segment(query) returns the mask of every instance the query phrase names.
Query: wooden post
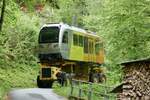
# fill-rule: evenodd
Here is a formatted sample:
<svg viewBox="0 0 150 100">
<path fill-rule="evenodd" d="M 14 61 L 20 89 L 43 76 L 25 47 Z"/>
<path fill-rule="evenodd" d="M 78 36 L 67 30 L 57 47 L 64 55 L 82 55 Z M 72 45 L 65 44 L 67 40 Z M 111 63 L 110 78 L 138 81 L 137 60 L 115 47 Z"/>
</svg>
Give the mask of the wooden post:
<svg viewBox="0 0 150 100">
<path fill-rule="evenodd" d="M 79 82 L 79 97 L 83 96 L 82 95 L 82 88 L 80 80 Z"/>
<path fill-rule="evenodd" d="M 74 95 L 73 94 L 74 87 L 73 84 L 73 80 L 70 81 L 72 81 L 71 84 L 72 82 L 71 87 L 70 96 Z"/>
<path fill-rule="evenodd" d="M 90 81 L 89 85 L 89 89 L 88 100 L 92 100 L 92 83 Z"/>
<path fill-rule="evenodd" d="M 0 31 L 2 31 L 2 27 L 4 20 L 4 15 L 6 3 L 5 0 L 3 0 L 3 2 L 1 12 L 0 25 Z"/>
</svg>

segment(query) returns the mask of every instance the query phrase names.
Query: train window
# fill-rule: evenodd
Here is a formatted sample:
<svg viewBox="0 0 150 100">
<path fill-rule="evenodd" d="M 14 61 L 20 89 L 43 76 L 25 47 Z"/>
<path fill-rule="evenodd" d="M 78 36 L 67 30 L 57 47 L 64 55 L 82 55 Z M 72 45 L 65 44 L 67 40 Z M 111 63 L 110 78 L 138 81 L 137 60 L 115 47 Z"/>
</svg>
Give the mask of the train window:
<svg viewBox="0 0 150 100">
<path fill-rule="evenodd" d="M 100 44 L 99 43 L 95 45 L 95 53 L 98 54 L 99 54 Z"/>
<path fill-rule="evenodd" d="M 95 53 L 98 54 L 99 54 L 100 49 L 104 48 L 103 47 L 103 44 L 101 43 L 97 43 L 95 46 Z"/>
<path fill-rule="evenodd" d="M 92 54 L 92 42 L 89 42 L 89 53 Z"/>
<path fill-rule="evenodd" d="M 88 53 L 90 53 L 90 41 L 88 41 Z"/>
<path fill-rule="evenodd" d="M 63 43 L 68 43 L 68 33 L 69 32 L 65 31 L 63 37 Z"/>
<path fill-rule="evenodd" d="M 95 43 L 91 42 L 91 53 L 92 55 L 94 51 L 93 48 L 94 50 L 94 45 L 93 44 Z"/>
<path fill-rule="evenodd" d="M 59 30 L 61 30 L 57 27 L 44 27 L 40 30 L 39 39 L 39 43 L 57 43 L 59 39 Z"/>
<path fill-rule="evenodd" d="M 83 46 L 83 36 L 79 36 L 79 46 Z"/>
<path fill-rule="evenodd" d="M 84 53 L 88 53 L 88 38 L 86 37 L 84 37 Z"/>
<path fill-rule="evenodd" d="M 78 45 L 78 35 L 74 34 L 73 37 L 73 43 L 74 45 Z"/>
</svg>

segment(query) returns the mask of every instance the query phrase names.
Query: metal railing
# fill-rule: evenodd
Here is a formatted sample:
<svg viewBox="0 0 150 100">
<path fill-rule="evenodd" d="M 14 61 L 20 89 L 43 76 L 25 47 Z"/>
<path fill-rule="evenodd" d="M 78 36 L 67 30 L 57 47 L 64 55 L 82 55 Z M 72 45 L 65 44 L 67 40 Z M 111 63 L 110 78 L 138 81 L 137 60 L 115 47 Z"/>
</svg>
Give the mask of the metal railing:
<svg viewBox="0 0 150 100">
<path fill-rule="evenodd" d="M 75 98 L 75 100 L 117 100 L 115 99 L 117 98 L 115 94 L 110 93 L 110 91 L 111 91 L 113 87 L 108 87 L 108 86 L 96 83 L 94 83 L 78 80 L 72 79 L 71 83 L 71 87 L 69 95 L 69 98 L 72 100 L 72 99 L 74 100 L 73 98 Z"/>
</svg>

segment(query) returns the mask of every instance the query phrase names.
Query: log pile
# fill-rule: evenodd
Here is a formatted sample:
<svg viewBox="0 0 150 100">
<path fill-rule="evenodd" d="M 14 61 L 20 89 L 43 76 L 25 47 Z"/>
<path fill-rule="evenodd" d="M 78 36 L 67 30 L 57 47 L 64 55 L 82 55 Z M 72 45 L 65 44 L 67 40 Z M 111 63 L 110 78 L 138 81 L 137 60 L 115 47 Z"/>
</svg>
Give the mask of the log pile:
<svg viewBox="0 0 150 100">
<path fill-rule="evenodd" d="M 123 79 L 123 83 L 127 83 L 122 86 L 122 90 L 123 90 L 120 96 L 119 96 L 121 100 L 150 100 L 150 62 L 146 61 L 139 61 L 137 62 L 125 63 L 123 68 L 124 75 Z"/>
</svg>

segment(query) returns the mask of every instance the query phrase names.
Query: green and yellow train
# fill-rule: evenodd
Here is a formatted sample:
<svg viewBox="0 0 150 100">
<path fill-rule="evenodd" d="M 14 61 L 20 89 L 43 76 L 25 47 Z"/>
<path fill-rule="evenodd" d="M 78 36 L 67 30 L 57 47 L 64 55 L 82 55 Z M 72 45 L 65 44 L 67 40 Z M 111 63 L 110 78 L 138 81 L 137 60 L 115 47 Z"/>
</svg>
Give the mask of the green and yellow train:
<svg viewBox="0 0 150 100">
<path fill-rule="evenodd" d="M 61 72 L 62 71 L 72 75 L 73 72 L 74 76 L 72 76 L 72 78 L 81 79 L 91 81 L 89 73 L 90 73 L 91 69 L 95 68 L 95 67 L 99 68 L 102 63 L 103 65 L 104 61 L 104 53 L 103 42 L 101 38 L 99 36 L 92 32 L 76 27 L 67 25 L 68 24 L 60 23 L 56 23 L 52 24 L 45 24 L 41 29 L 39 35 L 39 49 L 38 56 L 40 65 L 41 63 L 40 74 L 37 79 L 37 83 L 39 87 L 52 87 L 53 80 L 57 80 L 57 73 Z"/>
</svg>

